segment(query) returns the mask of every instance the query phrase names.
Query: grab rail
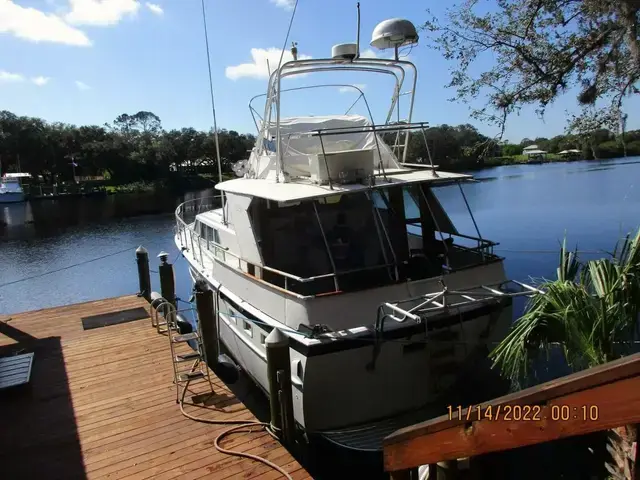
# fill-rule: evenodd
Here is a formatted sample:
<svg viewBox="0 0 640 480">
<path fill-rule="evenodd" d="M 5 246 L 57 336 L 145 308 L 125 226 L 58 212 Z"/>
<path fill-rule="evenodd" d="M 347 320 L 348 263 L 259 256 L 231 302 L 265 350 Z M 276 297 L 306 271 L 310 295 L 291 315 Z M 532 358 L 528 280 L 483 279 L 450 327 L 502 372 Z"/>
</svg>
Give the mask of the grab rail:
<svg viewBox="0 0 640 480">
<path fill-rule="evenodd" d="M 179 237 L 183 247 L 189 249 L 190 245 L 195 260 L 198 261 L 198 257 L 195 253 L 196 243 L 200 254 L 200 259 L 199 264 L 204 267 L 202 259 L 202 241 L 206 246 L 204 250 L 206 255 L 215 261 L 230 265 L 215 255 L 217 250 L 221 251 L 234 258 L 238 261 L 238 268 L 241 268 L 240 262 L 251 264 L 252 262 L 233 252 L 213 240 L 208 240 L 198 233 L 193 226 L 196 217 L 203 210 L 203 205 L 194 206 L 194 203 L 205 200 L 221 200 L 221 197 L 205 197 L 188 201 L 181 204 L 175 209 L 176 225 L 176 233 Z M 324 279 L 337 277 L 353 273 L 388 268 L 395 265 L 386 263 L 385 264 L 370 266 L 356 269 L 346 270 L 308 277 L 302 277 L 276 269 L 272 267 L 261 265 L 257 265 L 258 268 L 281 276 L 285 279 L 285 290 L 288 290 L 288 284 L 287 280 L 291 280 L 301 283 L 308 283 Z M 185 211 L 196 212 L 193 216 L 193 222 L 188 222 L 182 217 Z M 209 202 L 205 205 L 212 205 L 216 202 Z M 214 252 L 211 251 L 210 245 L 214 247 Z M 211 207 L 204 207 L 209 210 Z"/>
<path fill-rule="evenodd" d="M 241 261 L 251 265 L 252 262 L 233 252 L 226 247 L 214 241 L 202 237 L 193 226 L 197 215 L 213 208 L 217 205 L 222 206 L 221 195 L 190 200 L 179 205 L 175 210 L 176 224 L 176 233 L 179 237 L 182 247 L 192 251 L 195 260 L 204 268 L 203 252 L 214 261 L 230 266 L 224 259 L 227 255 L 237 260 L 237 268 L 241 269 Z M 267 266 L 257 264 L 256 267 L 280 276 L 284 279 L 284 289 L 289 291 L 289 280 L 304 284 L 325 279 L 334 278 L 354 273 L 383 269 L 395 266 L 394 263 L 387 262 L 383 264 L 335 272 L 307 277 L 302 277 Z M 479 250 L 486 250 L 486 254 L 492 254 L 493 247 L 497 243 L 475 237 L 459 234 L 448 234 L 477 241 Z M 225 257 L 221 258 L 217 256 L 218 252 L 223 253 Z M 324 293 L 329 293 L 339 291 L 335 289 Z M 467 247 L 459 246 L 460 248 L 472 250 Z M 196 256 L 196 247 L 199 254 Z M 206 245 L 202 249 L 202 243 Z M 186 212 L 189 218 L 185 217 Z"/>
</svg>

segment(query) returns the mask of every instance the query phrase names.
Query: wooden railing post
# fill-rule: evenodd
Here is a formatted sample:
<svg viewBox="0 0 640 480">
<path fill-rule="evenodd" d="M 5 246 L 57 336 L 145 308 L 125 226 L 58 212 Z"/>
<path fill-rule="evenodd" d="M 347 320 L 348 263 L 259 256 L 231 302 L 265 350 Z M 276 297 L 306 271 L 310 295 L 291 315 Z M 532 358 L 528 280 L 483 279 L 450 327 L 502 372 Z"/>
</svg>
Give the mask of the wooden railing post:
<svg viewBox="0 0 640 480">
<path fill-rule="evenodd" d="M 439 463 L 438 472 L 449 461 L 517 448 L 610 429 L 621 426 L 640 423 L 640 352 L 614 361 L 480 404 L 450 415 L 446 415 L 412 426 L 401 429 L 384 439 L 384 456 L 385 470 L 393 474 L 422 465 Z"/>
</svg>

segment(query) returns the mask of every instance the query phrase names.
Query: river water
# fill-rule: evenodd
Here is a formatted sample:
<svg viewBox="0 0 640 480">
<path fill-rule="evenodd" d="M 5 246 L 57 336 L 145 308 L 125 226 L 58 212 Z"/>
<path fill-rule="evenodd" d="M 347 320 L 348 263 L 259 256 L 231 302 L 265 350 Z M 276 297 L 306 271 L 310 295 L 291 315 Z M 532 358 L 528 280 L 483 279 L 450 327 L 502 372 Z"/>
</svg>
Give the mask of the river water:
<svg viewBox="0 0 640 480">
<path fill-rule="evenodd" d="M 43 200 L 22 204 L 0 206 L 0 313 L 5 314 L 134 293 L 138 290 L 134 249 L 141 244 L 149 250 L 153 270 L 158 266 L 157 254 L 164 249 L 175 262 L 177 293 L 181 298 L 188 298 L 191 286 L 186 264 L 173 243 L 174 209 L 184 199 L 162 193 L 125 195 L 100 198 Z M 584 251 L 583 258 L 593 258 L 604 255 L 596 251 L 611 251 L 617 239 L 640 226 L 640 187 L 636 183 L 640 177 L 640 156 L 614 160 L 497 167 L 474 173 L 479 183 L 465 184 L 464 190 L 483 238 L 501 242 L 495 251 L 506 258 L 505 266 L 509 277 L 522 281 L 555 275 L 559 246 L 566 233 L 569 245 Z M 474 235 L 475 231 L 457 186 L 438 189 L 438 196 L 461 233 Z M 186 199 L 212 195 L 212 190 L 187 194 Z M 159 290 L 158 274 L 152 273 L 153 290 Z M 141 212 L 150 214 L 132 216 Z"/>
<path fill-rule="evenodd" d="M 159 251 L 167 251 L 174 262 L 178 297 L 189 298 L 191 286 L 186 263 L 173 243 L 174 208 L 184 200 L 213 195 L 213 191 L 202 191 L 179 198 L 168 194 L 111 196 L 102 198 L 45 200 L 20 205 L 0 206 L 0 315 L 133 293 L 139 290 L 134 252 L 136 246 L 143 245 L 149 250 L 153 270 L 157 269 Z M 640 187 L 635 184 L 640 178 L 640 157 L 616 160 L 499 167 L 476 172 L 477 183 L 464 185 L 464 191 L 483 238 L 501 242 L 495 251 L 506 258 L 505 266 L 509 277 L 521 281 L 530 281 L 530 277 L 552 278 L 555 274 L 560 243 L 566 234 L 569 245 L 584 251 L 583 258 L 596 258 L 611 250 L 619 238 L 640 227 Z M 499 462 L 506 478 L 521 478 L 523 462 L 540 467 L 528 478 L 542 478 L 564 461 L 566 452 L 556 442 L 541 447 L 531 464 L 532 450 L 519 450 L 508 463 Z M 318 453 L 319 461 L 311 461 L 316 478 L 335 478 L 334 464 L 354 464 L 355 475 L 381 479 L 379 459 L 372 463 L 355 462 L 353 455 L 342 461 L 327 462 L 326 458 L 335 458 L 335 453 Z M 437 195 L 461 233 L 475 235 L 475 230 L 457 186 L 438 189 Z M 158 273 L 152 274 L 153 290 L 160 291 Z M 522 301 L 513 309 L 516 317 L 521 310 Z M 335 468 L 344 473 L 344 465 Z"/>
</svg>

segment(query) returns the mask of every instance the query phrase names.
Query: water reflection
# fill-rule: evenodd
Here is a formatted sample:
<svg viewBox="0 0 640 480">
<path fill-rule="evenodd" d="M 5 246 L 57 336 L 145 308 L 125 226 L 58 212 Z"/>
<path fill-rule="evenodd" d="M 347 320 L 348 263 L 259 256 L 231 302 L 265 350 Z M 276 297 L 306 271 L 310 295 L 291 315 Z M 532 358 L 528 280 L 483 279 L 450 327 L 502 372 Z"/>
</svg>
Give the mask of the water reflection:
<svg viewBox="0 0 640 480">
<path fill-rule="evenodd" d="M 150 193 L 115 195 L 101 197 L 44 199 L 16 204 L 7 205 L 3 207 L 2 240 L 32 237 L 42 237 L 59 234 L 71 227 L 88 225 L 144 215 L 156 215 L 174 212 L 177 206 L 184 201 L 197 198 L 215 195 L 215 189 L 209 189 L 198 192 L 194 192 L 181 196 L 158 192 Z"/>
</svg>

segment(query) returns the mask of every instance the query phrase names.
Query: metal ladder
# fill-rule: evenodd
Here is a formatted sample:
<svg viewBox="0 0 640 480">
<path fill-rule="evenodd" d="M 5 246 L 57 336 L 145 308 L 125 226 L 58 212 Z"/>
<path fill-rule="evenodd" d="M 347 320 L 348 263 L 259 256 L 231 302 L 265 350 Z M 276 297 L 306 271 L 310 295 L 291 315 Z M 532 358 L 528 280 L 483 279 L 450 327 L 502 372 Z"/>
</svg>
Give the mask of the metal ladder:
<svg viewBox="0 0 640 480">
<path fill-rule="evenodd" d="M 210 392 L 214 392 L 213 384 L 210 377 L 210 372 L 206 363 L 202 338 L 199 321 L 197 331 L 184 334 L 180 333 L 177 322 L 177 313 L 184 310 L 177 311 L 171 302 L 164 302 L 157 305 L 151 321 L 159 333 L 166 333 L 169 340 L 174 376 L 173 382 L 176 386 L 176 403 L 180 402 L 181 395 L 188 384 L 198 381 L 205 381 L 209 384 Z M 162 306 L 165 312 L 164 321 L 158 316 L 158 311 Z M 195 341 L 196 349 L 192 349 L 188 342 Z"/>
</svg>

